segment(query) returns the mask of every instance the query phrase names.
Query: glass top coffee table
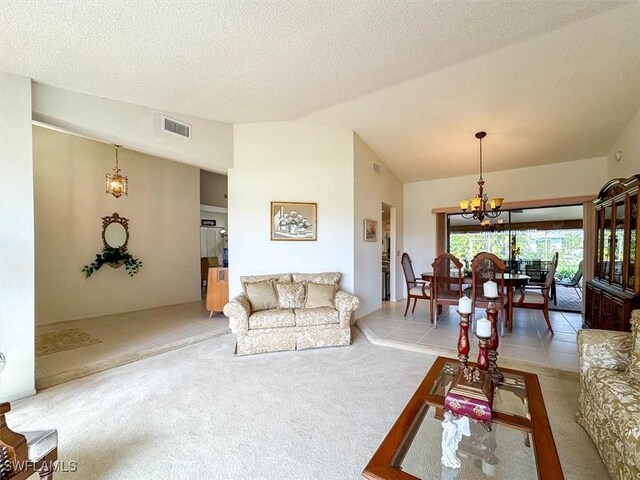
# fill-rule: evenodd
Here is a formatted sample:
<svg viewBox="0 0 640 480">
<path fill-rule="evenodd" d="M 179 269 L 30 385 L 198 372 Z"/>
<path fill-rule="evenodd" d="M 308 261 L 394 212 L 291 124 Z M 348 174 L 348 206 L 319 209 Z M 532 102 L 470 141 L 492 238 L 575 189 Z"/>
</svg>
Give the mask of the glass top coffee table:
<svg viewBox="0 0 640 480">
<path fill-rule="evenodd" d="M 444 479 L 468 480 L 497 479 L 542 480 L 563 480 L 563 475 L 537 376 L 530 373 L 500 368 L 506 380 L 495 390 L 493 403 L 494 417 L 491 431 L 487 431 L 480 423 L 470 423 L 471 436 L 463 437 L 458 447 L 457 455 L 461 462 L 461 468 L 453 469 L 442 465 L 442 426 L 444 398 L 451 384 L 458 365 L 458 360 L 438 357 L 415 393 L 363 472 L 364 477 L 377 480 Z"/>
</svg>

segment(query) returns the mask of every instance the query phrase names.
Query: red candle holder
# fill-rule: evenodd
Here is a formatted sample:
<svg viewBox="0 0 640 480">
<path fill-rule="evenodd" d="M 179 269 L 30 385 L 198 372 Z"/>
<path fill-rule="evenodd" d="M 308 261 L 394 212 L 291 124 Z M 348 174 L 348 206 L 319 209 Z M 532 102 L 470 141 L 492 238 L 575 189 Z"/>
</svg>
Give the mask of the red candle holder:
<svg viewBox="0 0 640 480">
<path fill-rule="evenodd" d="M 498 314 L 495 302 L 498 299 L 497 298 L 487 298 L 488 302 L 488 305 L 486 310 L 488 318 L 491 324 L 491 336 L 488 343 L 488 350 L 487 354 L 488 358 L 488 371 L 491 376 L 494 383 L 499 383 L 503 381 L 504 377 L 497 367 L 497 363 L 499 340 L 499 336 L 497 328 Z"/>
<path fill-rule="evenodd" d="M 476 335 L 479 341 L 479 350 L 477 362 L 477 368 L 484 371 L 487 371 L 489 367 L 488 348 L 490 337 L 481 337 Z"/>
<path fill-rule="evenodd" d="M 460 363 L 460 367 L 463 369 L 467 367 L 468 363 L 468 357 L 470 350 L 469 335 L 468 337 L 469 323 L 470 313 L 462 313 L 458 312 L 460 316 L 459 328 L 460 326 L 458 341 L 458 356 Z"/>
</svg>

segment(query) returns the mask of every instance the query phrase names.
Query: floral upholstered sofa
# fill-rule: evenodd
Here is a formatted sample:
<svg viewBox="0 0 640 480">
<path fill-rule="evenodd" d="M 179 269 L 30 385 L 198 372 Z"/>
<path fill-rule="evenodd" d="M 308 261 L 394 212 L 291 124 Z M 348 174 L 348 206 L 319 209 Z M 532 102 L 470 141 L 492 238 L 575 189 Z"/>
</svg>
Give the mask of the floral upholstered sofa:
<svg viewBox="0 0 640 480">
<path fill-rule="evenodd" d="M 578 350 L 580 362 L 581 393 L 579 398 L 577 421 L 588 432 L 596 446 L 613 480 L 640 479 L 640 336 L 638 332 L 640 325 L 640 310 L 635 310 L 632 316 L 632 333 L 601 330 L 578 330 Z"/>
<path fill-rule="evenodd" d="M 334 272 L 305 274 L 301 273 L 291 273 L 241 277 L 243 292 L 225 305 L 224 314 L 229 317 L 231 330 L 237 333 L 236 354 L 241 355 L 286 350 L 299 350 L 318 347 L 351 345 L 351 315 L 360 305 L 359 299 L 352 294 L 339 290 L 340 273 Z"/>
</svg>

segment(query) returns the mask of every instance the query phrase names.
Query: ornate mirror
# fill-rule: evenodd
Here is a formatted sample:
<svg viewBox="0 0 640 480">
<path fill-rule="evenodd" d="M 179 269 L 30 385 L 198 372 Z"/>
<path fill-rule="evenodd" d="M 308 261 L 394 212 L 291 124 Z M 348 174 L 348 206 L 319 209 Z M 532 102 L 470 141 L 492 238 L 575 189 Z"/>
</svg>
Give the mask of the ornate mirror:
<svg viewBox="0 0 640 480">
<path fill-rule="evenodd" d="M 105 248 L 113 248 L 111 249 L 119 248 L 124 251 L 126 250 L 129 237 L 128 226 L 128 219 L 120 216 L 115 212 L 110 216 L 102 217 L 103 222 L 102 237 Z"/>
</svg>

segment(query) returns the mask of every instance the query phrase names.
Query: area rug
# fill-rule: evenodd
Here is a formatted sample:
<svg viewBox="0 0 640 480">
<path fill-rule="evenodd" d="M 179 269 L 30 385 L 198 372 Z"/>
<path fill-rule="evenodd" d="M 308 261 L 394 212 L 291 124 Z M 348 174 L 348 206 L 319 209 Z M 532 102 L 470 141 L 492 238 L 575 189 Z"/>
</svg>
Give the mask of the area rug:
<svg viewBox="0 0 640 480">
<path fill-rule="evenodd" d="M 58 428 L 59 435 L 59 457 L 66 467 L 56 472 L 55 480 L 222 479 L 299 480 L 317 478 L 342 480 L 363 478 L 360 474 L 435 360 L 433 355 L 372 345 L 356 328 L 351 346 L 234 357 L 235 336 L 230 334 L 142 360 L 44 390 L 33 397 L 15 402 L 6 422 L 14 429 Z M 601 480 L 609 478 L 593 444 L 574 418 L 580 384 L 572 381 L 539 376 L 565 478 L 569 480 Z"/>
<path fill-rule="evenodd" d="M 86 332 L 78 328 L 72 328 L 53 332 L 36 335 L 35 339 L 36 357 L 55 353 L 95 344 L 102 343 L 102 341 L 93 337 Z"/>
</svg>

